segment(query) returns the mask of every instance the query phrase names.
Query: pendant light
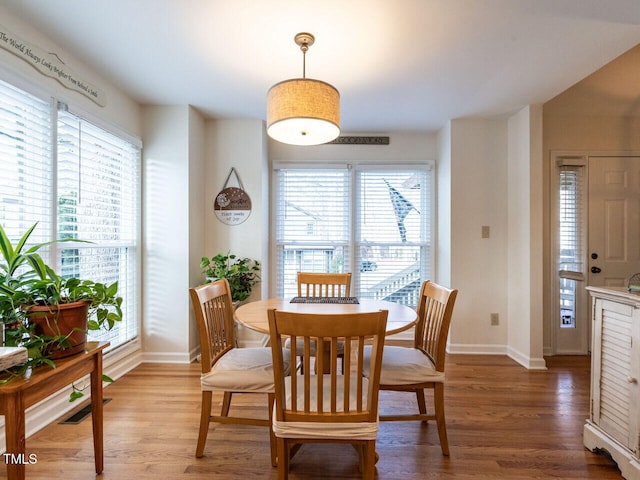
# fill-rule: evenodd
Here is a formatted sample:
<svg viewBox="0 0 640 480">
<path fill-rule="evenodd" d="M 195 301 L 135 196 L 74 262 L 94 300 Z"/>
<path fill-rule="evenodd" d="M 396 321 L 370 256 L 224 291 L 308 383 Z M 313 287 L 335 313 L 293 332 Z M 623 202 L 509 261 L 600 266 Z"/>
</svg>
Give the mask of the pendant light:
<svg viewBox="0 0 640 480">
<path fill-rule="evenodd" d="M 328 83 L 318 80 L 306 78 L 306 53 L 315 40 L 314 36 L 309 33 L 298 33 L 294 38 L 296 44 L 300 46 L 303 56 L 303 73 L 302 78 L 291 79 L 283 81 L 272 86 L 267 95 L 267 132 L 270 137 L 280 142 L 295 145 L 317 145 L 334 140 L 340 134 L 340 96 L 338 90 Z"/>
</svg>

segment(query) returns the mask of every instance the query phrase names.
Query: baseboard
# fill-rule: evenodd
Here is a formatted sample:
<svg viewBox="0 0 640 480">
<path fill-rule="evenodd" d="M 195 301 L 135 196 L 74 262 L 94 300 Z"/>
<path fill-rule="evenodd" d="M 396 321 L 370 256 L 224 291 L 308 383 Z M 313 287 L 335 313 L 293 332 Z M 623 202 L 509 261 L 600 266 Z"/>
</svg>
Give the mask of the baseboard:
<svg viewBox="0 0 640 480">
<path fill-rule="evenodd" d="M 494 355 L 506 355 L 529 370 L 546 370 L 546 363 L 544 358 L 531 358 L 512 348 L 504 345 L 484 344 L 449 344 L 447 350 L 449 353 L 456 354 Z"/>
<path fill-rule="evenodd" d="M 116 350 L 105 356 L 103 363 L 103 372 L 115 381 L 142 363 L 143 356 L 140 348 L 128 349 Z"/>
<path fill-rule="evenodd" d="M 153 352 L 143 352 L 142 355 L 142 363 L 163 363 L 186 364 L 191 363 L 192 359 L 192 353 Z"/>
<path fill-rule="evenodd" d="M 485 344 L 455 344 L 451 343 L 448 345 L 447 352 L 454 354 L 465 354 L 488 355 L 507 355 L 507 349 L 505 345 Z"/>
<path fill-rule="evenodd" d="M 509 347 L 508 350 L 507 355 L 514 360 L 522 365 L 526 368 L 530 370 L 545 370 L 547 369 L 545 360 L 542 358 L 529 357 L 514 349 Z"/>
</svg>

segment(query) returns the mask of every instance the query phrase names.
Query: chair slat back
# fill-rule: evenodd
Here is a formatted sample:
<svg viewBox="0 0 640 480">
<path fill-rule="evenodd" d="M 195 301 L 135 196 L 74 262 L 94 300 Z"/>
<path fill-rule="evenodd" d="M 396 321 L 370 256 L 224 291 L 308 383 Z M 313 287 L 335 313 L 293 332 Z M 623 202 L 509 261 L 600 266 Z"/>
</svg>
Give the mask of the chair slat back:
<svg viewBox="0 0 640 480">
<path fill-rule="evenodd" d="M 269 310 L 269 323 L 275 375 L 276 417 L 277 421 L 316 422 L 375 422 L 377 418 L 379 380 L 385 331 L 388 311 L 339 315 L 333 314 L 308 314 Z M 324 365 L 325 355 L 329 355 L 330 373 L 316 374 L 311 367 L 305 368 L 304 373 L 285 377 L 282 356 L 283 337 L 291 337 L 291 357 L 302 356 L 306 365 L 311 366 L 311 345 L 317 341 L 316 365 Z M 371 373 L 368 380 L 364 378 L 364 344 L 373 344 L 369 368 Z M 344 376 L 338 368 L 338 348 L 339 340 L 344 342 Z M 329 347 L 326 353 L 322 341 Z M 299 341 L 303 346 L 300 352 Z"/>
<path fill-rule="evenodd" d="M 326 273 L 304 272 L 298 272 L 298 296 L 313 297 L 347 297 L 350 295 L 351 273 Z"/>
<path fill-rule="evenodd" d="M 417 311 L 418 317 L 418 322 L 415 329 L 414 346 L 427 354 L 434 364 L 437 371 L 444 371 L 447 339 L 453 310 L 458 290 L 450 289 L 426 280 L 422 285 L 420 293 Z"/>
<path fill-rule="evenodd" d="M 221 279 L 214 282 L 206 284 L 190 289 L 190 295 L 195 315 L 200 343 L 202 372 L 208 373 L 219 357 L 235 346 L 235 335 L 233 315 L 233 305 L 229 285 L 227 279 Z"/>
</svg>

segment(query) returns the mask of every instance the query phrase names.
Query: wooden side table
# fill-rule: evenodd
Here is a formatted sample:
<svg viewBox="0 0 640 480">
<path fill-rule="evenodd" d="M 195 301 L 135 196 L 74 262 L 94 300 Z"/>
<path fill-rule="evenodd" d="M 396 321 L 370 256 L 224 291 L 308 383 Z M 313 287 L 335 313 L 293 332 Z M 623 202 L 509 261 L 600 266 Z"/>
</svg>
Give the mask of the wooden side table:
<svg viewBox="0 0 640 480">
<path fill-rule="evenodd" d="M 57 360 L 55 370 L 45 365 L 28 372 L 24 377 L 13 379 L 0 387 L 0 414 L 5 416 L 6 452 L 3 458 L 7 466 L 8 480 L 25 480 L 25 466 L 30 460 L 25 449 L 25 410 L 36 403 L 90 373 L 91 389 L 91 404 L 95 467 L 96 473 L 100 474 L 103 468 L 103 405 L 102 370 L 103 351 L 110 342 L 88 342 L 85 352 L 66 358 Z"/>
</svg>

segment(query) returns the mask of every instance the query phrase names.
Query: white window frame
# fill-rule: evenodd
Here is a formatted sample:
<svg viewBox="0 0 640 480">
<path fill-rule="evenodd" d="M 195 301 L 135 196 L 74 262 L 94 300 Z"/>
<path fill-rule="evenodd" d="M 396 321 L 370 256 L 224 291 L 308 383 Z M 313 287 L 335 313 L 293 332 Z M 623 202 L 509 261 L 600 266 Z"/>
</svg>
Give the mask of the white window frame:
<svg viewBox="0 0 640 480">
<path fill-rule="evenodd" d="M 280 295 L 277 270 L 279 265 L 277 242 L 277 230 L 278 186 L 278 169 L 338 169 L 345 168 L 349 170 L 350 194 L 350 213 L 349 256 L 348 263 L 353 274 L 352 281 L 352 292 L 357 292 L 359 287 L 360 273 L 356 267 L 358 228 L 355 221 L 358 217 L 357 200 L 359 193 L 359 184 L 356 180 L 357 171 L 381 171 L 422 170 L 430 172 L 429 178 L 430 182 L 429 188 L 430 202 L 426 205 L 421 205 L 422 212 L 428 212 L 428 224 L 424 222 L 423 227 L 429 231 L 423 233 L 425 240 L 421 244 L 422 249 L 427 251 L 428 258 L 423 258 L 421 269 L 421 280 L 433 279 L 435 271 L 436 206 L 437 202 L 436 187 L 435 162 L 430 160 L 416 163 L 406 162 L 399 163 L 343 162 L 324 163 L 316 162 L 305 163 L 299 162 L 273 161 L 271 173 L 271 197 L 270 222 L 271 228 L 269 247 L 271 265 L 275 266 L 270 270 L 269 283 L 269 296 L 276 296 Z"/>
</svg>

